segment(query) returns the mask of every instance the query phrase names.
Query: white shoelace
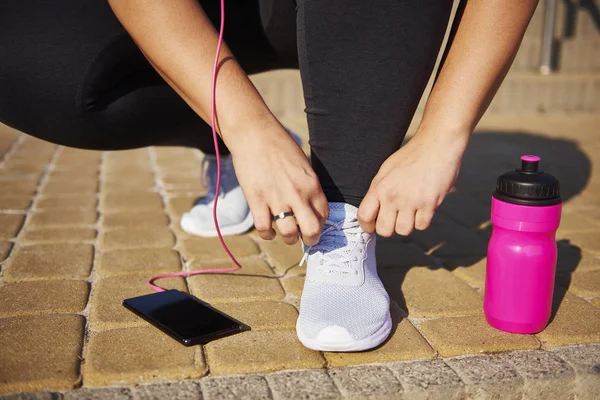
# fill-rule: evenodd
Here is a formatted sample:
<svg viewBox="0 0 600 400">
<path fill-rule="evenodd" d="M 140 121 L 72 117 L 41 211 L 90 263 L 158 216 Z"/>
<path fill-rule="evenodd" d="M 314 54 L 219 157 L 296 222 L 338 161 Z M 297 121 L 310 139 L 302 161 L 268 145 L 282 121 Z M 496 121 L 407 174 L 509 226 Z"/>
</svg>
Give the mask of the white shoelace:
<svg viewBox="0 0 600 400">
<path fill-rule="evenodd" d="M 357 219 L 351 219 L 338 222 L 326 221 L 321 236 L 319 243 L 306 249 L 299 265 L 303 265 L 306 261 L 309 255 L 319 252 L 323 255 L 321 262 L 317 270 L 329 274 L 335 274 L 346 275 L 350 273 L 355 274 L 359 272 L 351 267 L 351 262 L 357 262 L 358 258 L 355 251 L 364 241 L 359 223 Z"/>
</svg>

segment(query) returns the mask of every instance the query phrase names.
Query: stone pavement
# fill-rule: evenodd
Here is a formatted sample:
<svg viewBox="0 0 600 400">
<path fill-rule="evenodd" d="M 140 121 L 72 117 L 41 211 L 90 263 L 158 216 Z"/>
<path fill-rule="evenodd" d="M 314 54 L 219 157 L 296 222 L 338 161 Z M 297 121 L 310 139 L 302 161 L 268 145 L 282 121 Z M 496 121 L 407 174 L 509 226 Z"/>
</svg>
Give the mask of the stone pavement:
<svg viewBox="0 0 600 400">
<path fill-rule="evenodd" d="M 379 271 L 393 301 L 394 335 L 378 349 L 361 353 L 324 353 L 307 350 L 296 339 L 294 328 L 305 270 L 297 265 L 301 255 L 299 246 L 289 247 L 279 240 L 264 242 L 253 232 L 225 240 L 245 267 L 239 273 L 165 279 L 159 284 L 189 292 L 252 326 L 252 331 L 191 348 L 179 345 L 122 307 L 122 299 L 151 292 L 144 282 L 155 273 L 230 266 L 216 239 L 195 238 L 182 232 L 178 226 L 180 216 L 205 190 L 200 184 L 202 154 L 184 148 L 153 148 L 120 152 L 94 152 L 63 148 L 23 135 L 7 127 L 0 127 L 0 394 L 12 399 L 25 398 L 149 399 L 154 398 L 219 399 L 252 398 L 301 399 L 360 398 L 517 398 L 591 399 L 600 397 L 600 134 L 600 116 L 560 116 L 536 117 L 491 117 L 484 119 L 470 145 L 455 187 L 439 210 L 429 231 L 378 241 Z M 561 178 L 565 200 L 563 221 L 558 234 L 559 254 L 555 308 L 551 324 L 540 335 L 512 335 L 488 327 L 482 313 L 486 244 L 490 234 L 489 203 L 497 175 L 517 165 L 523 153 L 535 153 L 543 157 L 543 168 Z M 300 132 L 307 132 L 300 117 L 283 122 Z"/>
</svg>

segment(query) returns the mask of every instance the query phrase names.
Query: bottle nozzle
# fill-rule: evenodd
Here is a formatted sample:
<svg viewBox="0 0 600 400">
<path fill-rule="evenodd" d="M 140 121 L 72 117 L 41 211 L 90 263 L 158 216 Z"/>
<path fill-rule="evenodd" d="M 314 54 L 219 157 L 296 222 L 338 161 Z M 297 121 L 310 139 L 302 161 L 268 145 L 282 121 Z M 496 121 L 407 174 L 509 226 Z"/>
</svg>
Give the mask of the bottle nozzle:
<svg viewBox="0 0 600 400">
<path fill-rule="evenodd" d="M 522 163 L 521 170 L 524 172 L 528 172 L 533 173 L 538 171 L 539 161 L 540 163 L 541 158 L 537 156 L 533 155 L 525 155 L 521 157 Z"/>
</svg>

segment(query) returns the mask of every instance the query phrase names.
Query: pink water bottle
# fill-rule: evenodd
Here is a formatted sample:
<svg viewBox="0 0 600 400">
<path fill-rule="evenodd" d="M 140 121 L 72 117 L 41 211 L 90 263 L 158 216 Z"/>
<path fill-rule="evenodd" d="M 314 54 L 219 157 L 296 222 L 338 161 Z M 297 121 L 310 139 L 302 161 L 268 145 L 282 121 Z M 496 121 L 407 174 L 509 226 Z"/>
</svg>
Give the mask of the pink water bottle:
<svg viewBox="0 0 600 400">
<path fill-rule="evenodd" d="M 531 155 L 521 156 L 521 168 L 509 171 L 500 176 L 492 200 L 491 219 L 493 231 L 488 248 L 484 305 L 484 310 L 488 324 L 503 331 L 524 334 L 536 333 L 543 330 L 549 321 L 552 303 L 557 256 L 557 248 L 555 236 L 560 220 L 562 203 L 558 178 L 539 170 L 540 157 Z"/>
</svg>

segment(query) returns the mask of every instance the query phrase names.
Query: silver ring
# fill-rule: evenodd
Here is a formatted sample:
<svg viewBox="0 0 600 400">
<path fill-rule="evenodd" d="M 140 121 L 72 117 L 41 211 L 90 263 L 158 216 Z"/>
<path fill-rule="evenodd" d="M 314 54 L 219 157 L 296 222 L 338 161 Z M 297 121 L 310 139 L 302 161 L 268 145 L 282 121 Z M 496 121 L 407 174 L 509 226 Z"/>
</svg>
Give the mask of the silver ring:
<svg viewBox="0 0 600 400">
<path fill-rule="evenodd" d="M 289 216 L 294 216 L 294 214 L 292 211 L 288 211 L 286 212 L 282 212 L 277 214 L 273 214 L 272 216 L 272 220 L 275 221 L 280 220 L 278 219 L 283 219 Z"/>
</svg>

